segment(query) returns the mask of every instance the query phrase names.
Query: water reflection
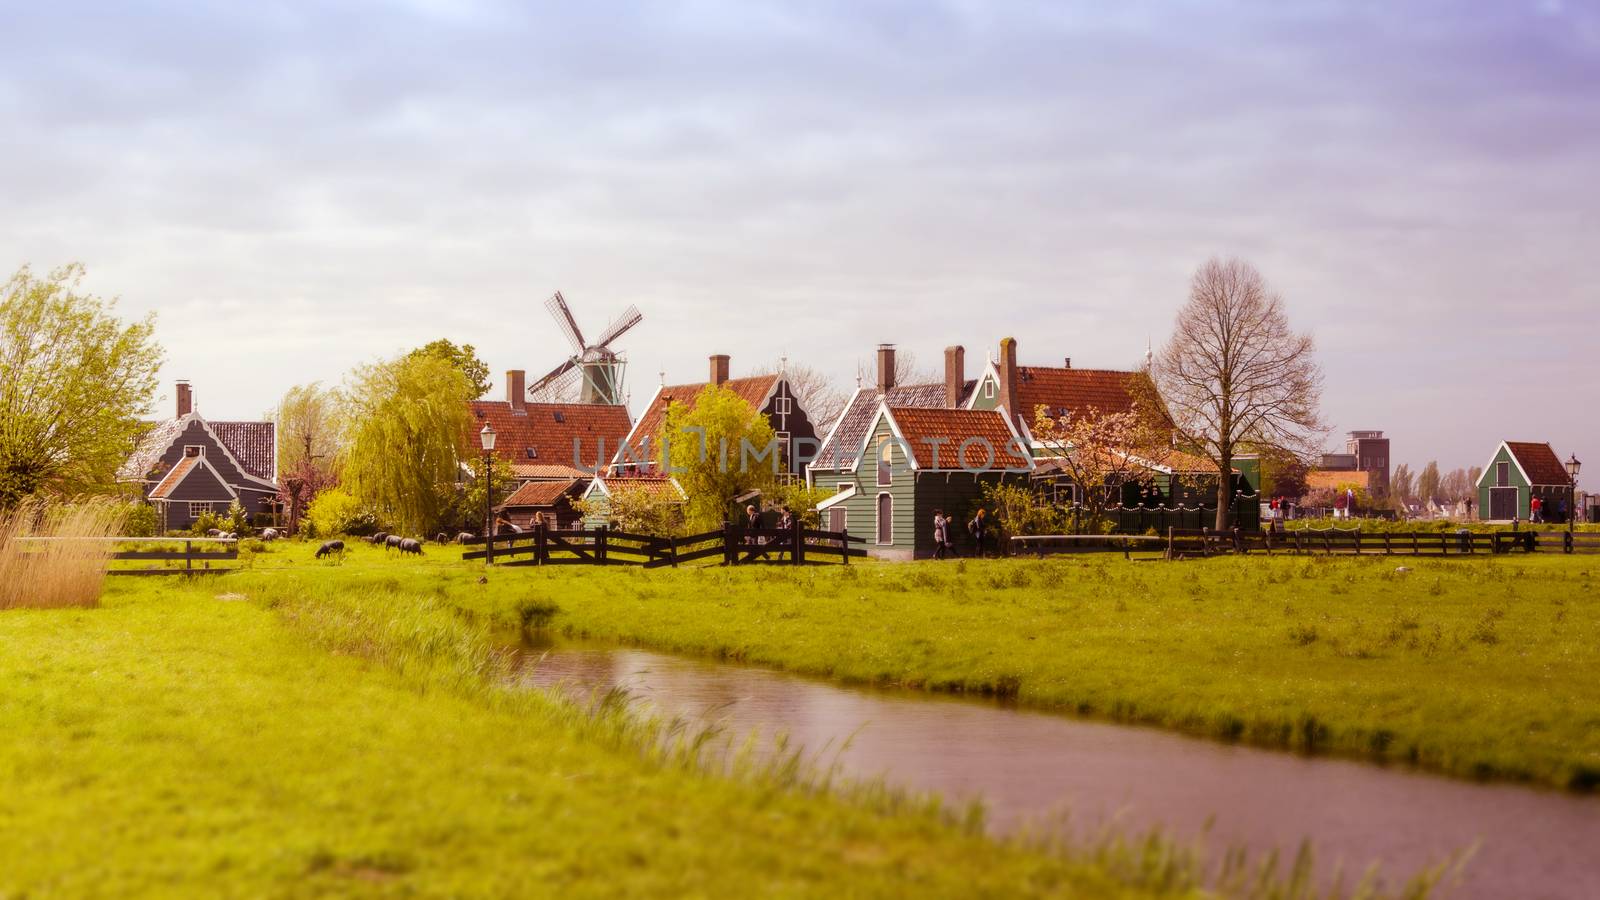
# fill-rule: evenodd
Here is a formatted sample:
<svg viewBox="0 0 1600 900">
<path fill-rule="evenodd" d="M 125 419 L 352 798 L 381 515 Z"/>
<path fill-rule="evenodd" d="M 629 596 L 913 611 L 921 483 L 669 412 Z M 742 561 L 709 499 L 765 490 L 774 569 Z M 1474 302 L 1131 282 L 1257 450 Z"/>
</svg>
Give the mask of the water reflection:
<svg viewBox="0 0 1600 900">
<path fill-rule="evenodd" d="M 663 713 L 720 720 L 732 734 L 786 732 L 804 748 L 836 750 L 841 773 L 855 777 L 878 777 L 915 790 L 936 791 L 952 801 L 981 796 L 997 834 L 1071 813 L 1073 828 L 1113 821 L 1136 831 L 1160 826 L 1181 839 L 1200 834 L 1210 821 L 1211 846 L 1240 846 L 1292 856 L 1302 839 L 1310 839 L 1320 869 L 1339 863 L 1357 874 L 1373 861 L 1399 877 L 1478 843 L 1458 897 L 1600 898 L 1600 799 L 1504 785 L 1481 785 L 1349 761 L 1305 757 L 1210 742 L 1161 732 L 919 694 L 852 689 L 768 671 L 634 650 L 560 647 L 529 649 L 519 676 L 540 687 L 563 684 L 585 691 L 620 685 Z"/>
</svg>

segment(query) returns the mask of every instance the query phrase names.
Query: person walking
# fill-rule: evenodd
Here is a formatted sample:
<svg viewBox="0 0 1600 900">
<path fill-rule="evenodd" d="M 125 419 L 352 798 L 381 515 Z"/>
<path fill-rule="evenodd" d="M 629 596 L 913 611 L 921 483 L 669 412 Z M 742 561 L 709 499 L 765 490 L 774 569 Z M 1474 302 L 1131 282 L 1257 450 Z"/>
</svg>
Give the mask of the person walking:
<svg viewBox="0 0 1600 900">
<path fill-rule="evenodd" d="M 1534 495 L 1530 502 L 1530 517 L 1531 523 L 1538 524 L 1543 523 L 1543 501 L 1538 495 Z"/>
<path fill-rule="evenodd" d="M 750 504 L 746 508 L 746 525 L 747 533 L 744 542 L 751 548 L 746 561 L 752 561 L 764 555 L 764 552 L 760 549 L 761 539 L 755 532 L 761 530 L 762 522 L 760 513 L 754 505 Z"/>
<path fill-rule="evenodd" d="M 792 553 L 792 547 L 790 541 L 794 527 L 794 519 L 787 507 L 780 507 L 777 528 L 786 536 L 779 539 L 779 549 L 777 556 L 781 559 L 786 551 Z"/>
<path fill-rule="evenodd" d="M 988 528 L 985 509 L 980 507 L 973 518 L 968 524 L 968 530 L 974 540 L 976 549 L 975 553 L 976 557 L 982 559 L 985 555 L 985 550 Z"/>
<path fill-rule="evenodd" d="M 934 559 L 943 559 L 953 554 L 953 548 L 949 536 L 949 520 L 943 513 L 941 509 L 934 509 L 933 522 Z"/>
</svg>

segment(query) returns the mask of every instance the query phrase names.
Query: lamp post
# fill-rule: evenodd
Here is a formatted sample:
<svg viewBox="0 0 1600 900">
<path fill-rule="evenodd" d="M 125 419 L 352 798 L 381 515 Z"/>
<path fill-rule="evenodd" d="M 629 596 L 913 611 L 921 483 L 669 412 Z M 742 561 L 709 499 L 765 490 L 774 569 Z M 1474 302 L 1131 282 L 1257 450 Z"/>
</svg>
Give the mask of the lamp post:
<svg viewBox="0 0 1600 900">
<path fill-rule="evenodd" d="M 1577 513 L 1575 490 L 1576 484 L 1581 467 L 1581 463 L 1573 453 L 1565 464 L 1569 477 L 1569 488 L 1568 525 L 1569 534 L 1573 532 Z"/>
<path fill-rule="evenodd" d="M 496 433 L 490 423 L 486 422 L 479 434 L 484 454 L 485 500 L 485 565 L 492 565 L 493 547 L 492 490 L 492 455 L 496 440 Z"/>
</svg>

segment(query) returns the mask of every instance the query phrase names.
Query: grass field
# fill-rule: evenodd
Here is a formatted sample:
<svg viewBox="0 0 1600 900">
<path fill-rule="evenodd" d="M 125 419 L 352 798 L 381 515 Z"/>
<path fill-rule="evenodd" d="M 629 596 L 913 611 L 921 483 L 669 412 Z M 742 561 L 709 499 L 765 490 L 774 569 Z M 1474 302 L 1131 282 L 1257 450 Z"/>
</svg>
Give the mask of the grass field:
<svg viewBox="0 0 1600 900">
<path fill-rule="evenodd" d="M 509 693 L 494 686 L 496 662 L 485 633 L 442 607 L 386 590 L 353 590 L 344 604 L 281 597 L 266 605 L 242 600 L 232 577 L 184 586 L 165 580 L 118 585 L 100 610 L 15 610 L 0 615 L 0 783 L 0 897 L 172 895 L 229 896 L 385 895 L 478 896 L 698 895 L 1187 896 L 1190 871 L 1175 861 L 1099 849 L 1084 857 L 996 844 L 917 803 L 867 786 L 840 797 L 816 790 L 800 767 L 743 768 L 712 777 L 683 744 L 677 749 L 615 706 L 587 712 L 538 692 Z"/>
<path fill-rule="evenodd" d="M 422 560 L 388 561 L 364 546 L 343 567 L 244 576 L 266 592 L 340 591 L 375 577 L 399 591 L 441 600 L 504 632 L 526 626 L 680 652 L 744 661 L 853 682 L 1012 696 L 1027 704 L 1263 745 L 1412 763 L 1446 773 L 1592 789 L 1600 778 L 1600 558 L 1550 556 L 1436 560 L 1229 558 L 1171 564 L 1091 557 L 836 567 L 651 570 L 564 567 L 496 569 L 481 586 L 478 566 L 462 566 L 447 549 Z"/>
</svg>

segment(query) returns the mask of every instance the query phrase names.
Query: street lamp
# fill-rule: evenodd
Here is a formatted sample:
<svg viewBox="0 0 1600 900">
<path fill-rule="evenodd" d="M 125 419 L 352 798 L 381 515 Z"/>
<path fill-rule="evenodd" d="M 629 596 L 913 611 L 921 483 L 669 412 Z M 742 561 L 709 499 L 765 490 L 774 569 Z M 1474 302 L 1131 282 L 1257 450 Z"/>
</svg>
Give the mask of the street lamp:
<svg viewBox="0 0 1600 900">
<path fill-rule="evenodd" d="M 485 502 L 485 545 L 486 549 L 485 560 L 486 566 L 492 565 L 493 547 L 492 492 L 492 454 L 496 441 L 496 434 L 491 424 L 486 421 L 479 434 L 484 454 Z"/>
<path fill-rule="evenodd" d="M 1569 506 L 1568 518 L 1569 534 L 1573 531 L 1577 513 L 1575 494 L 1576 484 L 1581 467 L 1581 463 L 1573 453 L 1565 464 L 1566 469 L 1569 475 Z"/>
</svg>

